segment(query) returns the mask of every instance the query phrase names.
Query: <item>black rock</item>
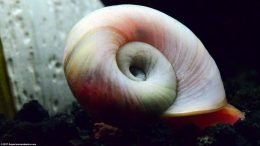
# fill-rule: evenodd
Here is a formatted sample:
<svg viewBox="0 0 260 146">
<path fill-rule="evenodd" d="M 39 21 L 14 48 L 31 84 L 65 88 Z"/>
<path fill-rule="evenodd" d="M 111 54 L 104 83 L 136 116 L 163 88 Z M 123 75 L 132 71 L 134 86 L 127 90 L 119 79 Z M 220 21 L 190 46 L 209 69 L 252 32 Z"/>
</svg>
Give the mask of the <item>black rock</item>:
<svg viewBox="0 0 260 146">
<path fill-rule="evenodd" d="M 74 102 L 73 101 L 72 106 L 71 114 L 74 118 L 74 121 L 76 125 L 77 126 L 81 129 L 91 129 L 93 124 L 94 124 L 90 116 L 89 115 L 78 103 Z"/>
<path fill-rule="evenodd" d="M 27 122 L 17 122 L 18 123 L 14 123 L 12 126 L 11 125 L 7 131 L 6 129 L 6 133 L 2 136 L 1 141 L 3 143 L 35 143 L 39 144 L 43 139 L 41 138 L 43 137 L 40 131 L 41 131 L 41 126 L 40 124 L 36 124 Z"/>
<path fill-rule="evenodd" d="M 3 137 L 9 129 L 10 129 L 14 126 L 14 122 L 10 120 L 6 119 L 4 115 L 0 114 L 0 141 L 2 136 Z"/>
<path fill-rule="evenodd" d="M 39 101 L 33 100 L 29 102 L 24 104 L 21 110 L 17 112 L 16 117 L 15 115 L 15 120 L 31 122 L 32 123 L 42 122 L 44 120 L 49 118 L 49 115 L 46 109 L 43 108 L 42 105 L 41 105 L 37 102 Z"/>
<path fill-rule="evenodd" d="M 66 114 L 58 114 L 43 122 L 42 121 L 41 128 L 42 128 L 41 130 L 43 134 L 43 139 L 45 139 L 45 142 L 43 143 L 48 143 L 48 145 L 70 145 L 70 140 L 79 138 L 77 130 L 75 125 L 73 121 L 73 117 L 70 116 Z"/>
<path fill-rule="evenodd" d="M 246 115 L 246 119 L 242 121 L 240 121 L 234 125 L 234 127 L 238 133 L 246 139 L 247 139 L 248 143 L 252 145 L 259 145 L 260 139 L 260 111 L 255 111 L 257 112 L 247 113 Z"/>
</svg>

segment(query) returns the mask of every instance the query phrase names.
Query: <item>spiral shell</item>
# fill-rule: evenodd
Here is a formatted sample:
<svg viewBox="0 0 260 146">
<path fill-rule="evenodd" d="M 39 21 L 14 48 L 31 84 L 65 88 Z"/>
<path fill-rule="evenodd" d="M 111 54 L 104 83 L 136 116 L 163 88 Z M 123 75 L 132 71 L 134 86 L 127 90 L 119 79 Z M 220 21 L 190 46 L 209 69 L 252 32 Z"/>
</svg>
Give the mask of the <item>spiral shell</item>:
<svg viewBox="0 0 260 146">
<path fill-rule="evenodd" d="M 68 37 L 64 57 L 64 71 L 69 84 L 75 96 L 79 101 L 84 106 L 93 113 L 102 117 L 111 116 L 116 117 L 119 115 L 121 117 L 151 114 L 160 114 L 170 116 L 180 116 L 193 115 L 215 111 L 227 104 L 222 81 L 216 64 L 199 39 L 186 27 L 178 21 L 163 13 L 147 7 L 132 5 L 121 5 L 106 7 L 98 10 L 85 17 L 75 25 Z"/>
</svg>

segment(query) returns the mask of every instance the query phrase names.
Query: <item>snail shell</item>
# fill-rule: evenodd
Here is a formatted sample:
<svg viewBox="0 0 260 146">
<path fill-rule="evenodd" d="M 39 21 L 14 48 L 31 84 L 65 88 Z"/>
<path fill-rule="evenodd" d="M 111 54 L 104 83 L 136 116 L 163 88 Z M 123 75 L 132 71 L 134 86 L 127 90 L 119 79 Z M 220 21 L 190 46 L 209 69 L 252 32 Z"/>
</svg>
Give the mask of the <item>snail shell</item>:
<svg viewBox="0 0 260 146">
<path fill-rule="evenodd" d="M 178 21 L 163 13 L 148 7 L 132 5 L 120 5 L 107 7 L 97 10 L 85 17 L 74 26 L 69 35 L 67 41 L 64 58 L 64 71 L 70 87 L 78 101 L 90 111 L 96 115 L 105 119 L 110 117 L 128 120 L 137 118 L 146 115 L 160 115 L 172 117 L 194 115 L 216 111 L 227 105 L 225 93 L 219 71 L 216 64 L 199 39 L 186 27 Z"/>
</svg>

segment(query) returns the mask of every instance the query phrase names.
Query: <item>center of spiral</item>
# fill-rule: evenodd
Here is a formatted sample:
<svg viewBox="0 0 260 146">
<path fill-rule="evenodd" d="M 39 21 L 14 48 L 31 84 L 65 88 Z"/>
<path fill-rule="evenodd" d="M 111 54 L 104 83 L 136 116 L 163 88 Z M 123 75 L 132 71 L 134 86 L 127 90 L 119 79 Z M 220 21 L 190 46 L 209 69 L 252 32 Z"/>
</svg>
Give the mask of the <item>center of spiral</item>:
<svg viewBox="0 0 260 146">
<path fill-rule="evenodd" d="M 116 55 L 116 62 L 120 71 L 121 71 L 122 75 L 120 79 L 124 79 L 124 82 L 120 82 L 120 86 L 123 89 L 127 89 L 127 95 L 130 95 L 125 99 L 131 99 L 131 101 L 137 101 L 135 104 L 136 109 L 131 108 L 126 110 L 132 110 L 138 113 L 142 113 L 146 115 L 159 115 L 170 107 L 173 103 L 176 97 L 176 78 L 175 73 L 171 64 L 163 54 L 156 48 L 149 44 L 142 42 L 129 42 L 120 48 Z"/>
<path fill-rule="evenodd" d="M 146 75 L 145 71 L 141 68 L 137 66 L 131 65 L 129 68 L 129 70 L 134 77 L 138 78 L 142 81 L 145 81 L 146 79 Z"/>
</svg>

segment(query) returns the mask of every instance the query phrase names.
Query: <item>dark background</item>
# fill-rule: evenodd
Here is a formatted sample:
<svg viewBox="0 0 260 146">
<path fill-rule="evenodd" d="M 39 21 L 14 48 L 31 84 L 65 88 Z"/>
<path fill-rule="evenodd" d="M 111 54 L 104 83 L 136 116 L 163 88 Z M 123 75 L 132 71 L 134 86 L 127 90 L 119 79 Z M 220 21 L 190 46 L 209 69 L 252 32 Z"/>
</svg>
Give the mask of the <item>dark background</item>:
<svg viewBox="0 0 260 146">
<path fill-rule="evenodd" d="M 259 40 L 260 36 L 260 5 L 255 1 L 251 1 L 223 0 L 169 0 L 165 1 L 161 0 L 102 0 L 105 6 L 121 4 L 137 4 L 147 6 L 161 11 L 173 17 L 181 22 L 193 31 L 203 43 L 218 65 L 219 68 L 222 75 L 226 76 L 231 75 L 235 72 L 242 69 L 254 69 L 259 71 L 260 53 L 258 53 L 260 48 Z"/>
</svg>

